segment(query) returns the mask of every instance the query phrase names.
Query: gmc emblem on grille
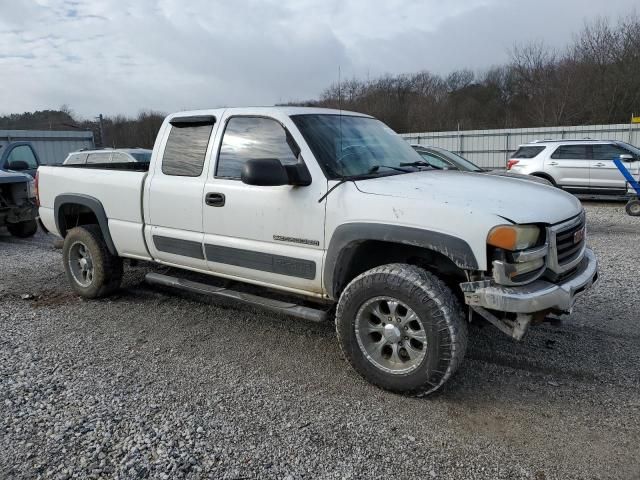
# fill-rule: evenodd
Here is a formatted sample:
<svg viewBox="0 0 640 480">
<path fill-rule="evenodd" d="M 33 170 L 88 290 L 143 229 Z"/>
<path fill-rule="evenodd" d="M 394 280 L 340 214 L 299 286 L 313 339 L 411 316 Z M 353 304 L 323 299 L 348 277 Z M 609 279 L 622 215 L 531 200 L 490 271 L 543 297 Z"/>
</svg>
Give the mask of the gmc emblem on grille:
<svg viewBox="0 0 640 480">
<path fill-rule="evenodd" d="M 573 244 L 577 244 L 581 243 L 584 239 L 585 235 L 585 227 L 583 227 L 574 233 L 573 238 Z"/>
</svg>

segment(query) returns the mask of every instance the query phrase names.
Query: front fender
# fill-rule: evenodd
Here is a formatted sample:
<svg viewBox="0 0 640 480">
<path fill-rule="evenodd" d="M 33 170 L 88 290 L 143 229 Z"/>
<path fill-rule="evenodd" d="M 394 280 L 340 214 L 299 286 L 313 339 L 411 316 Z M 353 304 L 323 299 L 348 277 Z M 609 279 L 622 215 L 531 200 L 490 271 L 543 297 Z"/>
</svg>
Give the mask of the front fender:
<svg viewBox="0 0 640 480">
<path fill-rule="evenodd" d="M 418 228 L 372 223 L 365 223 L 359 222 L 340 225 L 334 232 L 329 244 L 324 265 L 323 280 L 325 290 L 334 300 L 338 296 L 336 279 L 340 278 L 340 273 L 348 266 L 350 254 L 359 243 L 371 240 L 401 244 L 428 249 L 439 253 L 450 259 L 455 265 L 464 270 L 478 270 L 478 264 L 470 245 L 464 240 L 447 234 Z"/>
</svg>

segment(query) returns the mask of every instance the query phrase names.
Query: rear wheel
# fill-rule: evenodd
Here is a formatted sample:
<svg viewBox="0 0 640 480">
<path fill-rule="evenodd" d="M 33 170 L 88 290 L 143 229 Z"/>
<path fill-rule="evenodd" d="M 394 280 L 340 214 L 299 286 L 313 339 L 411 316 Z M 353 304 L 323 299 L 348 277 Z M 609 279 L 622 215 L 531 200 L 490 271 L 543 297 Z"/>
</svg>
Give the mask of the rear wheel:
<svg viewBox="0 0 640 480">
<path fill-rule="evenodd" d="M 10 234 L 16 237 L 21 238 L 27 238 L 33 236 L 37 232 L 38 226 L 36 220 L 30 220 L 16 223 L 8 223 L 7 228 Z"/>
<path fill-rule="evenodd" d="M 119 288 L 123 274 L 123 268 L 122 259 L 110 253 L 103 238 L 98 225 L 87 225 L 71 229 L 65 238 L 63 246 L 63 259 L 67 277 L 74 291 L 85 298 L 97 298 L 107 296 Z"/>
<path fill-rule="evenodd" d="M 436 391 L 453 375 L 464 357 L 467 341 L 467 325 L 458 301 L 452 291 L 435 275 L 417 267 L 404 264 L 391 264 L 372 269 L 360 275 L 349 284 L 341 295 L 336 312 L 336 331 L 343 353 L 354 369 L 370 382 L 385 389 L 400 393 L 418 396 L 426 395 Z"/>
<path fill-rule="evenodd" d="M 625 210 L 629 216 L 640 216 L 640 199 L 633 199 L 628 202 L 625 207 Z"/>
</svg>

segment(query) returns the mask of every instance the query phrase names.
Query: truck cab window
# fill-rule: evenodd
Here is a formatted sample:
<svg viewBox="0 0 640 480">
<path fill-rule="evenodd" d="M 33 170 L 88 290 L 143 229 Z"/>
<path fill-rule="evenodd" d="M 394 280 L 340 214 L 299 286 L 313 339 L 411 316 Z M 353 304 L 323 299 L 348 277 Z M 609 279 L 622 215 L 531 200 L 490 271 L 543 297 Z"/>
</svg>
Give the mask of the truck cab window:
<svg viewBox="0 0 640 480">
<path fill-rule="evenodd" d="M 217 164 L 216 177 L 223 178 L 240 179 L 243 165 L 248 159 L 275 158 L 280 160 L 283 165 L 291 165 L 297 163 L 297 159 L 287 142 L 285 130 L 277 120 L 261 117 L 236 116 L 229 119 L 223 137 Z"/>
<path fill-rule="evenodd" d="M 162 171 L 164 175 L 178 176 L 197 177 L 201 175 L 203 168 L 207 148 L 213 125 L 192 125 L 185 124 L 178 126 L 173 124 L 167 141 L 162 160 Z"/>
<path fill-rule="evenodd" d="M 21 145 L 14 148 L 13 149 L 8 156 L 7 163 L 18 162 L 16 161 L 24 162 L 28 165 L 28 169 L 33 169 L 38 168 L 38 164 L 34 154 L 29 146 L 25 145 Z"/>
</svg>

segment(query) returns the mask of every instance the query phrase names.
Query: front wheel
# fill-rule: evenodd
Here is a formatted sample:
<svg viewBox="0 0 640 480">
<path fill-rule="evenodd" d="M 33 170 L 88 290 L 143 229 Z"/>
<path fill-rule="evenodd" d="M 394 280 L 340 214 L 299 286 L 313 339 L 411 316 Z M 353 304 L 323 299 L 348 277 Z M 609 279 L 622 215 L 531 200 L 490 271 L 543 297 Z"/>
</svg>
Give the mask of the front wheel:
<svg viewBox="0 0 640 480">
<path fill-rule="evenodd" d="M 437 276 L 418 267 L 404 264 L 389 264 L 372 269 L 355 278 L 345 289 L 340 298 L 336 313 L 336 327 L 338 339 L 344 355 L 356 371 L 370 382 L 380 387 L 394 392 L 420 396 L 435 392 L 453 375 L 464 357 L 467 341 L 467 324 L 457 299 L 453 293 Z"/>
<path fill-rule="evenodd" d="M 87 298 L 98 298 L 107 296 L 119 288 L 123 274 L 123 266 L 121 258 L 113 255 L 109 252 L 98 225 L 86 225 L 71 229 L 66 235 L 63 245 L 63 258 L 66 275 L 73 290 L 80 295 Z"/>
<path fill-rule="evenodd" d="M 38 226 L 36 220 L 28 220 L 23 222 L 13 223 L 8 223 L 7 228 L 10 234 L 16 237 L 21 238 L 27 238 L 33 236 L 37 232 Z"/>
</svg>

